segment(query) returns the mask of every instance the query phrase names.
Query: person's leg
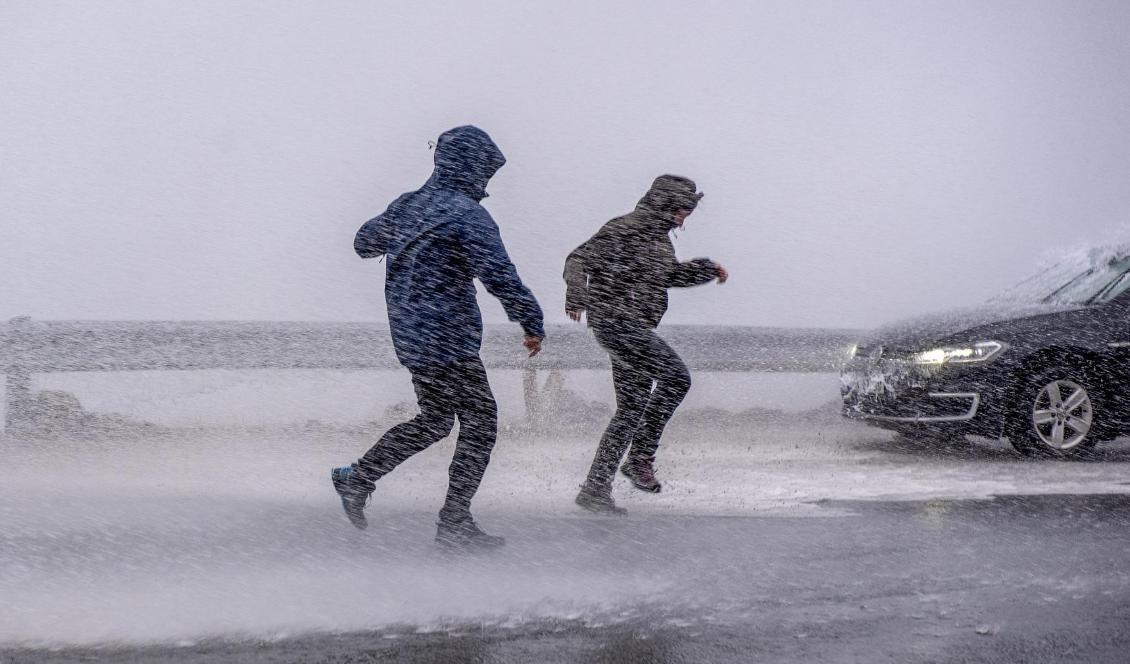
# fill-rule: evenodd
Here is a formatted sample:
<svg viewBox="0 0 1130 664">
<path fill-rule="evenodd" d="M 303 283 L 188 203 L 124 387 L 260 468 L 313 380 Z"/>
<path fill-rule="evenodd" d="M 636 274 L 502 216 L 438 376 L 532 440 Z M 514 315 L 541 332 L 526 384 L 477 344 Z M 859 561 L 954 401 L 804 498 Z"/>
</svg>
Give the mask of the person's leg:
<svg viewBox="0 0 1130 664">
<path fill-rule="evenodd" d="M 433 444 L 450 433 L 455 421 L 454 405 L 443 389 L 442 376 L 434 370 L 415 370 L 412 374 L 412 385 L 416 391 L 416 400 L 420 411 L 416 417 L 389 429 L 373 447 L 355 463 L 332 470 L 330 477 L 350 523 L 363 530 L 368 526 L 365 516 L 365 503 L 374 488 L 374 483 L 411 456 Z"/>
<path fill-rule="evenodd" d="M 441 521 L 456 522 L 471 519 L 470 504 L 480 485 L 496 441 L 497 429 L 497 407 L 485 369 L 480 359 L 476 358 L 455 364 L 449 372 L 448 387 L 453 393 L 452 398 L 459 421 L 459 432 L 455 450 L 449 470 L 449 486 L 444 506 L 440 513 Z"/>
<path fill-rule="evenodd" d="M 454 422 L 454 407 L 443 390 L 435 371 L 413 371 L 413 382 L 420 412 L 415 418 L 392 428 L 360 459 L 352 465 L 333 469 L 331 473 L 332 483 L 342 502 L 343 508 L 350 522 L 360 530 L 368 527 L 364 511 L 369 494 L 373 491 L 375 482 L 409 457 L 445 437 L 450 431 Z"/>
<path fill-rule="evenodd" d="M 413 419 L 396 425 L 387 431 L 375 445 L 353 465 L 355 486 L 368 492 L 372 491 L 375 482 L 407 459 L 447 436 L 453 428 L 455 417 L 455 403 L 445 389 L 444 371 L 430 369 L 413 371 L 412 379 L 417 398 L 419 412 Z"/>
<path fill-rule="evenodd" d="M 448 385 L 455 394 L 456 409 L 460 427 L 455 451 L 449 470 L 449 486 L 444 506 L 440 511 L 436 537 L 436 543 L 447 548 L 466 549 L 493 549 L 505 544 L 505 538 L 485 534 L 478 526 L 471 515 L 470 504 L 480 485 L 496 441 L 497 429 L 497 408 L 485 370 L 479 357 L 455 365 L 449 374 Z"/>
<path fill-rule="evenodd" d="M 637 428 L 647 403 L 652 381 L 647 375 L 639 371 L 610 349 L 616 404 L 616 410 L 601 439 L 585 483 L 585 489 L 591 493 L 604 496 L 610 495 L 615 471 L 632 440 L 633 433 Z"/>
<path fill-rule="evenodd" d="M 650 467 L 654 460 L 662 433 L 676 410 L 687 394 L 691 385 L 691 376 L 686 365 L 675 351 L 655 333 L 651 332 L 646 344 L 640 348 L 644 363 L 643 371 L 655 380 L 655 386 L 640 419 L 638 428 L 633 432 L 631 449 L 628 454 L 628 461 L 645 464 Z"/>
<path fill-rule="evenodd" d="M 650 492 L 659 492 L 662 486 L 656 479 L 652 465 L 663 430 L 690 388 L 690 374 L 682 360 L 653 330 L 644 328 L 617 329 L 611 334 L 606 330 L 594 328 L 598 341 L 621 365 L 629 367 L 637 377 L 638 383 L 646 392 L 638 401 L 640 405 L 631 429 L 623 438 L 631 443 L 627 462 L 620 468 L 631 480 L 635 488 Z M 651 389 L 652 380 L 656 386 Z M 617 456 L 614 463 L 620 462 Z"/>
</svg>

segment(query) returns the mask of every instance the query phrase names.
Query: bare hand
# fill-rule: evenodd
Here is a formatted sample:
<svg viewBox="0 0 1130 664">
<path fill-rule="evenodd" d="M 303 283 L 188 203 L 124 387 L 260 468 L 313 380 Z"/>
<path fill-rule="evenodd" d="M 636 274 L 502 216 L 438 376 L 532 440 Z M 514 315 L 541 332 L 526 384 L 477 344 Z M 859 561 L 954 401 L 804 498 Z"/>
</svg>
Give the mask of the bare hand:
<svg viewBox="0 0 1130 664">
<path fill-rule="evenodd" d="M 528 351 L 528 357 L 532 358 L 540 352 L 542 347 L 542 338 L 531 335 L 526 335 L 524 338 L 523 345 Z"/>
<path fill-rule="evenodd" d="M 720 265 L 716 265 L 717 275 L 717 281 L 719 284 L 723 284 L 729 279 L 729 274 L 727 270 Z"/>
<path fill-rule="evenodd" d="M 569 318 L 574 321 L 580 322 L 582 313 L 582 309 L 566 309 L 566 313 Z"/>
</svg>

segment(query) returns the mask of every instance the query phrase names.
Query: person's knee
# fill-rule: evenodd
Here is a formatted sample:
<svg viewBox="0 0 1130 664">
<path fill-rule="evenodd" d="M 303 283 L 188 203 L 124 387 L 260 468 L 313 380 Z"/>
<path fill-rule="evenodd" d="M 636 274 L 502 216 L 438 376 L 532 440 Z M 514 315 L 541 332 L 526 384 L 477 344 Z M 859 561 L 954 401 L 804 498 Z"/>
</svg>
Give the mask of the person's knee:
<svg viewBox="0 0 1130 664">
<path fill-rule="evenodd" d="M 645 398 L 631 403 L 618 405 L 613 415 L 611 422 L 613 426 L 634 426 L 642 415 L 647 402 L 646 395 Z"/>
<path fill-rule="evenodd" d="M 477 410 L 480 417 L 484 419 L 488 419 L 493 422 L 497 422 L 498 414 L 498 408 L 495 399 L 492 397 L 481 401 Z"/>
<path fill-rule="evenodd" d="M 667 391 L 674 397 L 680 400 L 689 392 L 692 383 L 691 374 L 685 365 L 681 364 L 673 368 L 663 380 L 663 387 Z"/>
<path fill-rule="evenodd" d="M 498 412 L 497 405 L 493 398 L 486 398 L 477 402 L 471 407 L 459 414 L 461 428 L 466 427 L 481 435 L 492 437 L 497 431 Z"/>
<path fill-rule="evenodd" d="M 442 412 L 421 412 L 415 419 L 416 424 L 418 425 L 425 436 L 430 439 L 439 440 L 450 434 L 455 424 L 455 417 L 454 413 Z"/>
</svg>

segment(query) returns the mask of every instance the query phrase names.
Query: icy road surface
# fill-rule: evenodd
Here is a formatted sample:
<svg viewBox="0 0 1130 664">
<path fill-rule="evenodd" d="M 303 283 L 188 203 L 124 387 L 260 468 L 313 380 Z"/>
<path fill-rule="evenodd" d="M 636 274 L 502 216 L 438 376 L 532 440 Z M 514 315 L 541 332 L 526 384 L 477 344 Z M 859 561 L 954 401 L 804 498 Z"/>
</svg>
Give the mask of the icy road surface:
<svg viewBox="0 0 1130 664">
<path fill-rule="evenodd" d="M 329 467 L 359 454 L 368 440 L 349 435 L 240 436 L 178 434 L 153 440 L 7 441 L 0 493 L 0 642 L 4 648 L 142 644 L 193 644 L 210 639 L 275 639 L 318 633 L 466 630 L 468 625 L 501 628 L 556 621 L 596 628 L 642 620 L 675 626 L 758 621 L 765 601 L 790 601 L 784 594 L 832 592 L 836 585 L 866 583 L 852 576 L 853 565 L 882 565 L 884 553 L 921 546 L 921 570 L 892 568 L 886 582 L 944 604 L 950 581 L 933 581 L 940 565 L 954 572 L 953 585 L 1022 583 L 1053 599 L 1075 594 L 1126 600 L 1130 557 L 1126 524 L 1104 534 L 1119 558 L 1102 563 L 1103 577 L 1076 576 L 1071 553 L 1040 554 L 1040 549 L 1075 545 L 1053 524 L 1046 534 L 1031 517 L 1021 550 L 1033 560 L 1000 566 L 990 579 L 977 576 L 978 545 L 947 533 L 953 499 L 979 499 L 995 495 L 1130 494 L 1130 446 L 1115 442 L 1099 462 L 1028 462 L 1001 444 L 959 442 L 938 451 L 909 446 L 883 432 L 846 423 L 813 423 L 728 431 L 673 430 L 661 454 L 662 495 L 641 494 L 620 483 L 615 493 L 631 514 L 622 520 L 585 515 L 571 503 L 596 441 L 576 438 L 501 438 L 474 509 L 483 528 L 509 537 L 509 547 L 495 556 L 452 559 L 435 551 L 431 541 L 453 441 L 449 439 L 413 459 L 379 483 L 369 510 L 371 530 L 358 533 L 347 524 L 328 481 Z M 917 501 L 904 518 L 864 519 L 859 505 L 890 505 L 892 501 Z M 1127 501 L 1100 510 L 1125 519 Z M 1014 498 L 1013 516 L 1025 514 L 1023 498 Z M 954 555 L 941 557 L 932 549 L 943 543 Z"/>
</svg>

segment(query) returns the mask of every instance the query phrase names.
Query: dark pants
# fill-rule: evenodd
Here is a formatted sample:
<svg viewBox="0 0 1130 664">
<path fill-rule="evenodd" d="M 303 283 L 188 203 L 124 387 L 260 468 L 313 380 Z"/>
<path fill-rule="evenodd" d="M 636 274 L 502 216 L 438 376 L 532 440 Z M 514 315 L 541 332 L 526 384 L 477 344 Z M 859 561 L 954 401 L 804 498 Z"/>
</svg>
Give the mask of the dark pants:
<svg viewBox="0 0 1130 664">
<path fill-rule="evenodd" d="M 450 365 L 410 370 L 418 402 L 419 414 L 411 420 L 392 427 L 355 465 L 364 489 L 371 491 L 375 482 L 408 458 L 444 438 L 450 433 L 457 417 L 460 425 L 454 456 L 449 469 L 449 486 L 445 503 L 440 513 L 441 520 L 452 522 L 470 518 L 470 503 L 480 484 L 496 441 L 497 425 L 497 407 L 481 360 L 477 357 Z"/>
<path fill-rule="evenodd" d="M 593 332 L 598 342 L 610 355 L 617 408 L 602 437 L 586 482 L 588 490 L 605 493 L 610 491 L 615 472 L 625 452 L 630 446 L 629 460 L 653 461 L 663 430 L 690 388 L 691 380 L 688 369 L 676 352 L 650 328 L 606 325 L 594 325 Z"/>
</svg>

